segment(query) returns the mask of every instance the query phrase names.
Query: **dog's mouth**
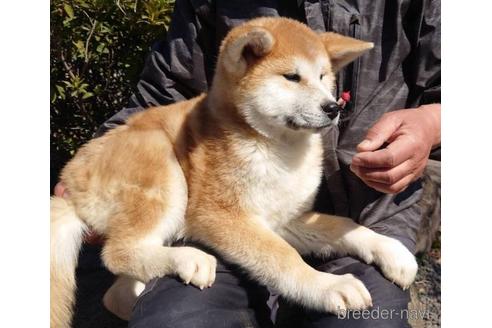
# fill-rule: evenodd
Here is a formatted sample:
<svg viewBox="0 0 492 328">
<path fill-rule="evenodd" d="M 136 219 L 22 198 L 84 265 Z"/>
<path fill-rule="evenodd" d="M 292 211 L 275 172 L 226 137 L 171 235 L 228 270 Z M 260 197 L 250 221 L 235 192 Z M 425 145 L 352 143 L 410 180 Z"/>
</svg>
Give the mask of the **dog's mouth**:
<svg viewBox="0 0 492 328">
<path fill-rule="evenodd" d="M 293 130 L 312 130 L 317 131 L 322 129 L 331 125 L 335 125 L 336 124 L 336 120 L 329 120 L 331 119 L 324 120 L 320 122 L 309 122 L 305 119 L 301 120 L 296 119 L 293 117 L 286 117 L 285 122 L 287 127 Z"/>
</svg>

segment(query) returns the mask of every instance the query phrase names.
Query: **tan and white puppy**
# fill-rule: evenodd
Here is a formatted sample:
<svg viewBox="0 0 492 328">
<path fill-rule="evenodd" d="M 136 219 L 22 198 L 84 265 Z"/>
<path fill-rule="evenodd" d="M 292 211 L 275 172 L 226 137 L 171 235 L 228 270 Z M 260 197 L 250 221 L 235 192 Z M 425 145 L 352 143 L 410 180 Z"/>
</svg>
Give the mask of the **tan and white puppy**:
<svg viewBox="0 0 492 328">
<path fill-rule="evenodd" d="M 168 247 L 178 238 L 192 239 L 211 247 L 226 260 L 238 264 L 260 283 L 277 291 L 286 298 L 314 309 L 332 312 L 347 309 L 360 309 L 371 306 L 371 296 L 361 281 L 349 274 L 340 276 L 317 271 L 304 262 L 301 255 L 349 254 L 379 266 L 386 277 L 404 288 L 411 284 L 418 269 L 412 254 L 398 241 L 378 234 L 345 218 L 310 212 L 322 175 L 322 143 L 319 130 L 338 121 L 338 113 L 333 94 L 335 72 L 371 48 L 373 44 L 330 33 L 317 34 L 301 23 L 286 18 L 259 18 L 233 29 L 223 41 L 211 90 L 193 99 L 135 114 L 125 124 L 84 145 L 62 171 L 61 180 L 70 191 L 70 199 L 51 198 L 51 327 L 70 327 L 75 285 L 74 273 L 84 230 L 88 227 L 107 237 L 102 256 L 107 269 L 121 277 L 105 296 L 105 304 L 118 315 L 127 318 L 131 303 L 142 289 L 134 281 L 146 282 L 155 277 L 174 275 L 200 288 L 211 286 L 215 278 L 216 258 L 192 247 Z"/>
</svg>

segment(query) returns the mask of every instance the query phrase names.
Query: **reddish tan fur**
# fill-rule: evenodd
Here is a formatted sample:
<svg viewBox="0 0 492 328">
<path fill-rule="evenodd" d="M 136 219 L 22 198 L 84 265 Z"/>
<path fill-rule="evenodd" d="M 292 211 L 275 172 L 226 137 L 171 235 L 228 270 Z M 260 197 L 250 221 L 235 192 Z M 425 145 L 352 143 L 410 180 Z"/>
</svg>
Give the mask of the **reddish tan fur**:
<svg viewBox="0 0 492 328">
<path fill-rule="evenodd" d="M 239 264 L 260 282 L 276 289 L 289 298 L 314 308 L 334 311 L 341 301 L 348 285 L 352 294 L 362 295 L 360 299 L 346 301 L 343 306 L 361 308 L 370 304 L 370 297 L 361 283 L 353 277 L 345 276 L 340 277 L 318 272 L 303 262 L 299 252 L 304 252 L 306 247 L 314 253 L 323 254 L 323 239 L 337 251 L 360 254 L 359 249 L 351 249 L 350 231 L 364 229 L 364 234 L 374 239 L 370 231 L 344 219 L 330 218 L 324 223 L 308 214 L 275 231 L 268 226 L 269 217 L 260 217 L 252 211 L 246 198 L 248 179 L 239 173 L 249 163 L 240 150 L 240 145 L 245 141 L 269 148 L 272 141 L 250 126 L 236 106 L 265 75 L 283 74 L 291 68 L 293 55 L 313 62 L 320 54 L 329 55 L 328 36 L 321 37 L 302 24 L 286 19 L 255 19 L 231 31 L 222 44 L 213 86 L 209 94 L 203 94 L 193 99 L 168 106 L 153 108 L 132 116 L 125 125 L 117 128 L 83 146 L 63 170 L 61 180 L 70 192 L 70 199 L 65 201 L 65 210 L 75 212 L 74 225 L 79 220 L 107 238 L 103 252 L 104 263 L 113 273 L 128 276 L 144 282 L 155 277 L 171 274 L 181 274 L 183 256 L 188 252 L 200 268 L 200 258 L 206 258 L 211 270 L 215 270 L 214 259 L 195 249 L 161 246 L 170 239 L 162 237 L 163 218 L 177 206 L 175 199 L 176 189 L 184 190 L 186 196 L 182 204 L 186 210 L 182 233 L 184 237 L 201 241 L 214 249 L 226 259 Z M 51 327 L 70 327 L 70 309 L 73 303 L 74 282 L 64 283 L 64 276 L 74 277 L 51 260 Z M 351 52 L 369 48 L 368 43 L 357 41 L 344 46 L 345 38 L 332 54 L 343 60 L 340 51 Z M 319 238 L 297 245 L 292 232 L 304 229 L 313 231 L 312 235 L 320 234 Z M 52 257 L 63 245 L 56 242 L 58 213 L 52 213 Z M 312 148 L 317 170 L 321 168 L 321 150 L 315 137 Z M 333 67 L 328 62 L 325 72 L 330 80 L 334 79 Z M 215 271 L 210 273 L 208 285 L 213 282 Z M 329 298 L 324 301 L 318 290 L 322 290 Z M 73 271 L 77 262 L 71 264 Z M 56 197 L 52 202 L 61 202 Z"/>
</svg>

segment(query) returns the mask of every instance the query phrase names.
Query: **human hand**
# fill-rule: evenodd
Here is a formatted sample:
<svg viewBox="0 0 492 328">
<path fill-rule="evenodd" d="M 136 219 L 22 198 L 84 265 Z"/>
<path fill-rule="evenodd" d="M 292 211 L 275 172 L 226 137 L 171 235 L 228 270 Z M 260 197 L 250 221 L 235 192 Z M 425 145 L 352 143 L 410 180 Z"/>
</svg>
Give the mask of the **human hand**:
<svg viewBox="0 0 492 328">
<path fill-rule="evenodd" d="M 440 144 L 440 104 L 423 105 L 416 109 L 404 109 L 386 113 L 368 132 L 365 139 L 357 147 L 358 153 L 353 157 L 350 169 L 369 186 L 383 193 L 398 193 L 402 191 L 413 181 L 420 177 L 426 165 L 432 147 Z M 384 144 L 388 144 L 385 148 L 381 148 Z"/>
<path fill-rule="evenodd" d="M 91 230 L 89 230 L 84 236 L 84 242 L 85 242 L 92 245 L 98 245 L 103 244 L 104 240 L 102 236 Z M 65 199 L 69 198 L 70 194 L 68 190 L 65 185 L 61 182 L 59 182 L 55 185 L 54 190 L 54 195 L 58 197 L 67 198 Z"/>
<path fill-rule="evenodd" d="M 65 186 L 62 182 L 59 182 L 55 185 L 54 190 L 54 195 L 58 197 L 67 198 L 69 198 L 69 194 L 68 191 Z"/>
</svg>

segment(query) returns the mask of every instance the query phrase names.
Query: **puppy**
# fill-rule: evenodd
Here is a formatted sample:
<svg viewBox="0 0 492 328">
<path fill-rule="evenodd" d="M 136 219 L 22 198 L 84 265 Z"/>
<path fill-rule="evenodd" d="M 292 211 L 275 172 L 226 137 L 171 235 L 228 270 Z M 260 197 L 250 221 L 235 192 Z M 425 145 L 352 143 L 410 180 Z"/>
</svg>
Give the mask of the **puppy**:
<svg viewBox="0 0 492 328">
<path fill-rule="evenodd" d="M 272 288 L 286 298 L 310 308 L 330 312 L 351 309 L 362 309 L 371 306 L 371 297 L 363 283 L 350 274 L 336 275 L 317 271 L 303 261 L 301 255 L 311 254 L 325 256 L 333 252 L 352 255 L 379 266 L 387 278 L 406 289 L 414 279 L 418 266 L 412 254 L 399 241 L 378 234 L 345 218 L 317 213 L 310 211 L 322 177 L 322 143 L 319 130 L 337 123 L 339 115 L 333 92 L 336 72 L 371 48 L 373 44 L 331 33 L 316 33 L 301 23 L 285 18 L 258 18 L 231 30 L 222 43 L 212 86 L 208 94 L 167 106 L 153 108 L 134 115 L 125 124 L 84 145 L 62 171 L 61 180 L 70 191 L 70 199 L 51 198 L 51 327 L 70 327 L 75 286 L 74 273 L 84 231 L 88 227 L 107 237 L 102 254 L 104 265 L 120 278 L 106 296 L 104 303 L 122 317 L 128 316 L 130 295 L 136 296 L 144 283 L 155 277 L 173 275 L 200 288 L 210 287 L 214 282 L 216 262 L 214 257 L 193 247 L 169 247 L 173 241 L 184 238 L 202 243 L 214 250 L 227 261 L 237 264 L 260 283 Z M 113 299 L 122 296 L 122 306 L 117 306 Z"/>
</svg>

